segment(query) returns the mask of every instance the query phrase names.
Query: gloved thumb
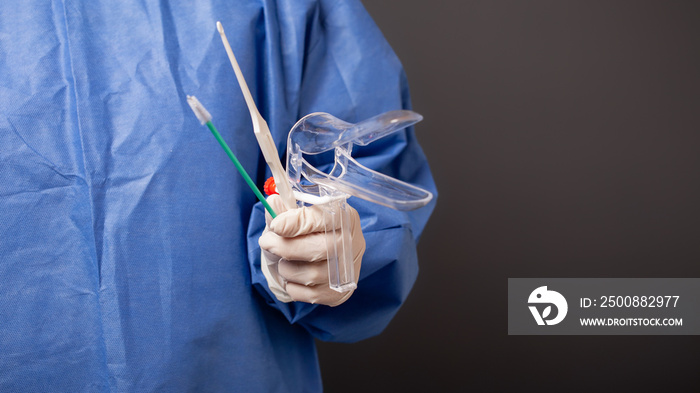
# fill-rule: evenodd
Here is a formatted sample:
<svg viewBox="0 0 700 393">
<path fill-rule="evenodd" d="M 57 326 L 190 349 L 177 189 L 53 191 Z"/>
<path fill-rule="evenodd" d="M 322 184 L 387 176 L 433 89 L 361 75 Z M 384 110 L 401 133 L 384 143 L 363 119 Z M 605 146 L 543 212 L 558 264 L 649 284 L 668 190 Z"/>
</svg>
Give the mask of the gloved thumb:
<svg viewBox="0 0 700 393">
<path fill-rule="evenodd" d="M 287 238 L 295 237 L 308 234 L 322 232 L 340 227 L 340 220 L 333 220 L 332 214 L 324 214 L 323 209 L 318 206 L 305 206 L 297 209 L 288 210 L 278 215 L 269 225 L 270 230 L 279 236 Z"/>
<path fill-rule="evenodd" d="M 287 211 L 287 209 L 281 197 L 277 194 L 272 194 L 265 200 L 269 203 L 273 210 L 278 216 L 283 213 Z M 273 220 L 269 212 L 265 208 L 265 218 L 268 228 Z"/>
</svg>

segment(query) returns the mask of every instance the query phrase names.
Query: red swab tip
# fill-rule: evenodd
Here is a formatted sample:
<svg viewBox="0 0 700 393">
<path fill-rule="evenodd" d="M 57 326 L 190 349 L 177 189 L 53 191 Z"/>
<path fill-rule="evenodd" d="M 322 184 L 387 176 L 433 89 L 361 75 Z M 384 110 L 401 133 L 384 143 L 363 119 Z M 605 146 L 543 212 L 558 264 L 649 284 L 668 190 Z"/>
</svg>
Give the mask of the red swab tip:
<svg viewBox="0 0 700 393">
<path fill-rule="evenodd" d="M 266 181 L 264 185 L 264 192 L 269 196 L 274 194 L 278 194 L 275 183 L 273 177 L 269 177 Z"/>
</svg>

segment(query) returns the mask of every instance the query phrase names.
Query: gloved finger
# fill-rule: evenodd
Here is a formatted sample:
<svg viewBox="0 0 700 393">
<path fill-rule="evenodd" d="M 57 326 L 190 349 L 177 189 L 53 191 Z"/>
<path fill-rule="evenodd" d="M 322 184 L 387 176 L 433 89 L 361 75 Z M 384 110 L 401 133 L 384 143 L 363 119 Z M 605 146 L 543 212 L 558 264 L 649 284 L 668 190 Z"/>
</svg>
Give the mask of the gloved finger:
<svg viewBox="0 0 700 393">
<path fill-rule="evenodd" d="M 286 291 L 293 300 L 303 302 L 314 304 L 322 304 L 334 307 L 343 303 L 351 296 L 354 291 L 351 291 L 340 293 L 329 288 L 328 283 L 314 286 L 306 286 L 289 282 L 286 287 Z"/>
<path fill-rule="evenodd" d="M 314 262 L 318 262 L 327 259 L 327 251 L 326 247 L 328 234 L 322 233 L 315 233 L 289 238 L 280 236 L 272 231 L 265 231 L 258 241 L 260 247 L 264 250 L 287 260 Z"/>
<path fill-rule="evenodd" d="M 266 200 L 270 205 L 275 213 L 278 215 L 287 211 L 287 209 L 283 202 L 282 198 L 278 194 L 274 194 L 269 196 Z M 265 218 L 268 228 L 273 220 L 269 212 L 265 208 Z"/>
<path fill-rule="evenodd" d="M 261 270 L 266 279 L 268 286 L 275 297 L 279 300 L 285 303 L 292 301 L 291 297 L 285 292 L 286 280 L 278 274 L 278 267 L 280 258 L 263 250 L 261 257 Z"/>
<path fill-rule="evenodd" d="M 318 206 L 306 206 L 296 209 L 285 211 L 277 216 L 269 225 L 270 230 L 283 237 L 295 237 L 301 235 L 318 232 L 325 232 L 327 223 L 323 220 L 328 220 L 328 229 L 340 227 L 340 220 L 333 220 L 330 214 L 324 216 L 323 209 Z"/>
<path fill-rule="evenodd" d="M 278 266 L 278 274 L 289 283 L 294 283 L 306 286 L 312 286 L 328 283 L 328 265 L 326 261 L 314 262 L 299 261 L 280 259 Z"/>
</svg>

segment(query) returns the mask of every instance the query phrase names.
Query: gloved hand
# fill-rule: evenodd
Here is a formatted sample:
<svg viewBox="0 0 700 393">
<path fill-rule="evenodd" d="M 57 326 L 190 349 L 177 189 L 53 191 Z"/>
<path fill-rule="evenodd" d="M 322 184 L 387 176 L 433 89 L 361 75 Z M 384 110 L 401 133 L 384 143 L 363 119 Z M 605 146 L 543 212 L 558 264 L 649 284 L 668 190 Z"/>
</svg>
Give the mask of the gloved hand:
<svg viewBox="0 0 700 393">
<path fill-rule="evenodd" d="M 332 306 L 340 305 L 350 297 L 353 291 L 342 293 L 332 290 L 329 285 L 324 216 L 322 209 L 317 206 L 304 207 L 290 210 L 286 209 L 279 195 L 271 195 L 267 200 L 277 214 L 274 221 L 266 211 L 266 227 L 259 241 L 262 252 L 262 270 L 272 291 L 281 302 L 297 301 Z M 352 254 L 356 279 L 359 278 L 362 257 L 365 250 L 365 240 L 361 230 L 359 214 L 352 207 L 348 206 L 351 219 Z"/>
</svg>

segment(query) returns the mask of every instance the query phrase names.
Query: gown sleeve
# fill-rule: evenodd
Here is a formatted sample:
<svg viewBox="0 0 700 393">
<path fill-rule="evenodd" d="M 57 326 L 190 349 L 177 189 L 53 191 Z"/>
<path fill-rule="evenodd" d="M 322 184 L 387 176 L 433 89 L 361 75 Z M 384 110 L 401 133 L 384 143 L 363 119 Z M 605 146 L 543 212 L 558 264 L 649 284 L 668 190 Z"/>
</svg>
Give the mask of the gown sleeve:
<svg viewBox="0 0 700 393">
<path fill-rule="evenodd" d="M 313 112 L 327 112 L 341 119 L 354 123 L 390 110 L 410 109 L 409 89 L 402 66 L 380 31 L 358 1 L 321 1 L 305 11 L 305 23 L 290 24 L 280 23 L 281 59 L 285 76 L 285 100 L 292 109 L 287 111 L 297 118 L 287 119 L 286 124 Z M 260 202 L 254 206 L 248 229 L 248 254 L 253 286 L 270 306 L 280 310 L 290 323 L 302 326 L 315 337 L 325 341 L 353 342 L 379 334 L 388 324 L 407 297 L 418 275 L 416 244 L 435 204 L 435 197 L 428 206 L 409 212 L 401 212 L 352 197 L 347 202 L 359 212 L 366 245 L 357 289 L 350 299 L 338 307 L 331 307 L 297 302 L 283 303 L 277 300 L 269 289 L 261 270 L 258 240 L 264 228 L 264 210 Z M 362 165 L 426 189 L 437 195 L 435 185 L 426 159 L 411 127 L 363 147 L 354 147 L 353 155 Z M 278 14 L 295 11 L 297 2 L 291 1 L 287 8 L 284 2 L 278 2 Z M 333 157 L 321 155 L 313 165 L 320 167 Z M 286 140 L 286 135 L 275 135 L 276 140 Z"/>
</svg>

